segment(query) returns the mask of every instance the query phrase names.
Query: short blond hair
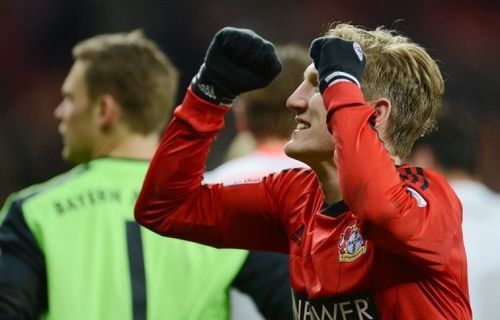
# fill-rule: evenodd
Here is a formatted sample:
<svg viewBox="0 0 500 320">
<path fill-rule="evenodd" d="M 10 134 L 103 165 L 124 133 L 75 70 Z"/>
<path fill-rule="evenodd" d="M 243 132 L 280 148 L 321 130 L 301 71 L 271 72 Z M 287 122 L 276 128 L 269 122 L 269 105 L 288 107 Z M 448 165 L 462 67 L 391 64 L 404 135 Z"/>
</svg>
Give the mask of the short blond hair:
<svg viewBox="0 0 500 320">
<path fill-rule="evenodd" d="M 178 72 L 170 60 L 153 41 L 145 37 L 140 30 L 127 33 L 104 34 L 90 38 L 79 43 L 73 48 L 73 57 L 77 60 L 82 60 L 89 63 L 84 73 L 89 96 L 92 101 L 102 94 L 110 94 L 120 103 L 124 113 L 124 120 L 131 129 L 142 134 L 147 134 L 160 131 L 172 112 L 176 97 L 178 85 Z"/>
<path fill-rule="evenodd" d="M 374 30 L 366 30 L 360 27 L 347 24 L 336 24 L 331 26 L 326 35 L 356 42 L 363 48 L 367 61 L 362 81 L 362 89 L 367 101 L 379 98 L 387 98 L 391 102 L 392 108 L 385 136 L 386 146 L 392 153 L 406 160 L 410 153 L 414 142 L 420 137 L 432 131 L 436 125 L 436 112 L 440 108 L 444 91 L 444 82 L 439 68 L 423 47 L 413 42 L 406 37 L 398 34 L 394 31 L 379 27 Z"/>
</svg>

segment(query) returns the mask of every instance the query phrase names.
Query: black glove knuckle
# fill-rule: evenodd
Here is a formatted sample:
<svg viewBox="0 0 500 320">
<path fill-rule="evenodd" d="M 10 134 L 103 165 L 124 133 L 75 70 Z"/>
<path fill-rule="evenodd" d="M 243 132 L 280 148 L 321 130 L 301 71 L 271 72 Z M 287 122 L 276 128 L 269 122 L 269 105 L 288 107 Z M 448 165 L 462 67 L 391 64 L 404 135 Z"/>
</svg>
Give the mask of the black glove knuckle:
<svg viewBox="0 0 500 320">
<path fill-rule="evenodd" d="M 207 52 L 205 59 L 205 64 L 201 67 L 197 77 L 194 78 L 194 87 L 198 93 L 207 97 L 213 100 L 223 100 L 232 99 L 241 93 L 268 85 L 281 70 L 282 66 L 275 53 L 275 49 L 272 43 L 264 39 L 251 30 L 247 29 L 239 29 L 232 27 L 225 27 L 216 34 Z M 205 84 L 213 87 L 213 94 L 205 90 Z"/>
<path fill-rule="evenodd" d="M 338 80 L 355 82 L 359 86 L 366 60 L 359 46 L 354 45 L 354 42 L 334 37 L 322 37 L 316 39 L 311 43 L 310 50 L 310 55 L 319 74 L 320 90 L 322 92 L 333 82 Z"/>
</svg>

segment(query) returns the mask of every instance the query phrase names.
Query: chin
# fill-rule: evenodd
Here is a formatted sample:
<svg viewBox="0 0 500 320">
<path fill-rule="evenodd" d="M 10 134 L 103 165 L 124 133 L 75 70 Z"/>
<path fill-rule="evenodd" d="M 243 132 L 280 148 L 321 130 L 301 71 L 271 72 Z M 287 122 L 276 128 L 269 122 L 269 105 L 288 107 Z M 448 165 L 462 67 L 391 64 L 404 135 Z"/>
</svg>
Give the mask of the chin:
<svg viewBox="0 0 500 320">
<path fill-rule="evenodd" d="M 86 157 L 81 154 L 77 154 L 74 152 L 69 152 L 69 150 L 63 150 L 63 152 L 62 156 L 63 160 L 71 164 L 76 165 L 85 162 L 89 161 L 88 157 Z"/>
<path fill-rule="evenodd" d="M 292 141 L 290 141 L 285 145 L 284 150 L 285 154 L 289 157 L 302 162 L 306 162 L 305 161 L 303 153 L 299 149 L 295 148 Z"/>
<path fill-rule="evenodd" d="M 65 148 L 64 147 L 61 153 L 61 156 L 64 161 L 70 162 L 70 155 L 69 151 Z"/>
<path fill-rule="evenodd" d="M 74 165 L 81 163 L 81 161 L 80 161 L 74 157 L 72 157 L 69 155 L 67 156 L 63 156 L 63 160 L 68 163 Z"/>
</svg>

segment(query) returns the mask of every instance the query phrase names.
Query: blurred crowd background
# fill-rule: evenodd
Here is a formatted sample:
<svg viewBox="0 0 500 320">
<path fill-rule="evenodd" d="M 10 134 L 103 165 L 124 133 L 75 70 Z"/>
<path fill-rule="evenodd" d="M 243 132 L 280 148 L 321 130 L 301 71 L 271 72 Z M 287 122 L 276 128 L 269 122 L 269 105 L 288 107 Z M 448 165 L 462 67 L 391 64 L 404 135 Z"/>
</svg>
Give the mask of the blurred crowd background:
<svg viewBox="0 0 500 320">
<path fill-rule="evenodd" d="M 216 31 L 226 25 L 251 28 L 275 43 L 296 43 L 308 46 L 311 40 L 324 32 L 330 22 L 339 21 L 374 27 L 380 25 L 396 29 L 426 47 L 442 68 L 446 83 L 446 102 L 450 107 L 468 110 L 481 124 L 481 175 L 487 185 L 500 192 L 500 104 L 498 100 L 500 88 L 500 0 L 398 1 L 394 0 L 356 1 L 299 0 L 295 1 L 275 0 L 204 0 L 167 1 L 149 0 L 0 0 L 0 199 L 3 203 L 7 194 L 31 184 L 42 181 L 69 168 L 60 158 L 61 142 L 52 113 L 61 98 L 60 87 L 72 63 L 71 48 L 79 41 L 95 34 L 140 29 L 157 41 L 181 71 L 180 100 L 188 83 L 199 67 L 210 40 Z M 234 133 L 230 120 L 228 126 L 215 145 L 208 164 L 208 170 L 219 164 Z"/>
</svg>

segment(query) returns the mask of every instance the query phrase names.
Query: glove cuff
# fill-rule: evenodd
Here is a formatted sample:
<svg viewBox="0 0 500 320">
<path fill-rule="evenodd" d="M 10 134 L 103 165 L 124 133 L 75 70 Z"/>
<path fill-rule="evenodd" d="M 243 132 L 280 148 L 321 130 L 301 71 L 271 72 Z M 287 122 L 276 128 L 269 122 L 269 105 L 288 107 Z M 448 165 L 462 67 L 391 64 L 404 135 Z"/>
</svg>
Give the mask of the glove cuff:
<svg viewBox="0 0 500 320">
<path fill-rule="evenodd" d="M 347 72 L 341 71 L 334 71 L 328 75 L 320 82 L 319 87 L 321 93 L 325 93 L 323 92 L 330 86 L 331 86 L 336 83 L 345 81 L 350 82 L 355 84 L 359 87 L 361 87 L 359 80 L 353 75 Z"/>
<path fill-rule="evenodd" d="M 215 104 L 226 106 L 232 106 L 235 98 L 226 93 L 221 92 L 222 90 L 217 87 L 205 74 L 205 67 L 203 64 L 199 72 L 194 76 L 191 82 L 191 87 L 193 92 L 199 97 L 205 100 Z"/>
</svg>

